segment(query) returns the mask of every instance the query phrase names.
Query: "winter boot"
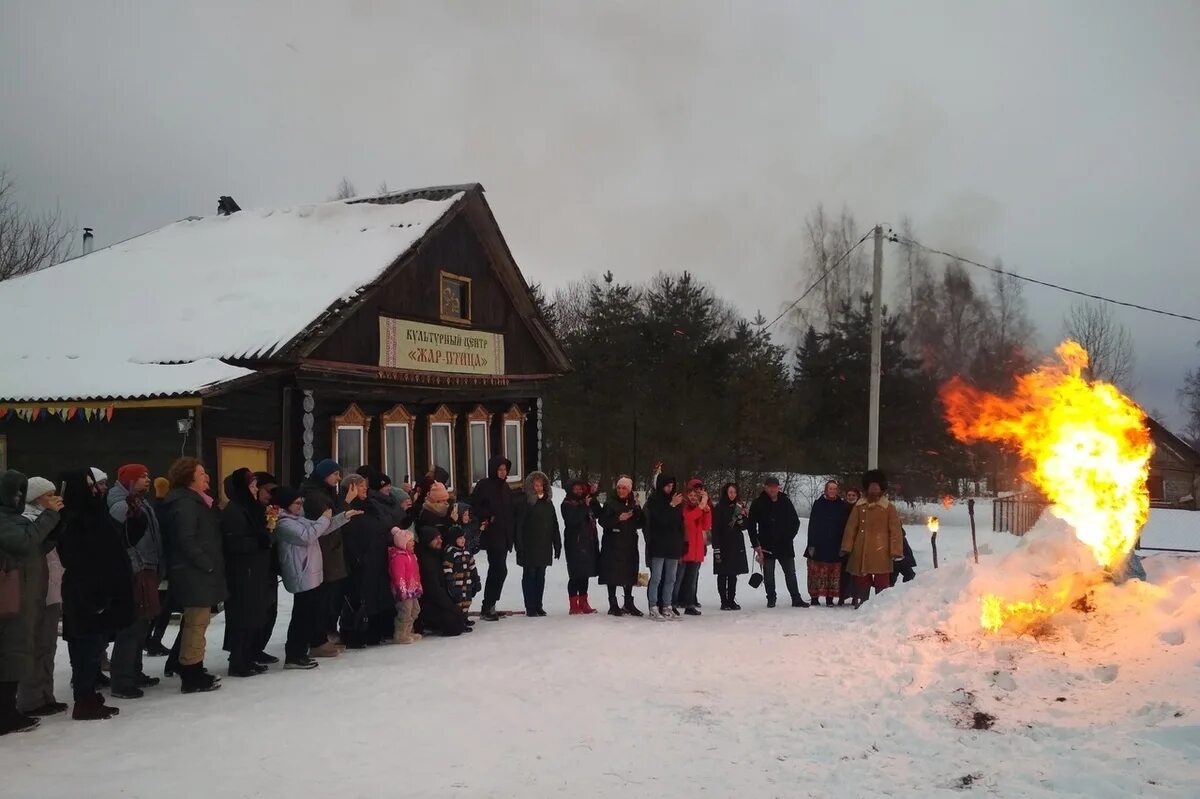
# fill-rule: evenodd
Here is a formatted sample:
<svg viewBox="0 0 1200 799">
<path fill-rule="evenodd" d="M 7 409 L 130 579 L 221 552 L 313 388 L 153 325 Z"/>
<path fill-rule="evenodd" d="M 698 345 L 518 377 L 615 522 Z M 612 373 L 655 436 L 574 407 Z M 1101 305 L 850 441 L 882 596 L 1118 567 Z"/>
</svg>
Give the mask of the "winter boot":
<svg viewBox="0 0 1200 799">
<path fill-rule="evenodd" d="M 310 656 L 316 658 L 331 658 L 338 657 L 341 653 L 341 649 L 333 643 L 328 642 L 319 646 L 310 649 Z"/>
<path fill-rule="evenodd" d="M 665 607 L 661 609 L 663 617 L 668 621 L 677 622 L 682 620 L 682 615 L 675 611 L 674 607 Z"/>
<path fill-rule="evenodd" d="M 569 597 L 570 603 L 569 615 L 578 615 L 582 613 L 580 605 L 580 597 L 572 595 Z"/>
<path fill-rule="evenodd" d="M 608 615 L 619 617 L 625 615 L 624 612 L 619 605 L 614 593 L 609 595 L 609 606 Z"/>
<path fill-rule="evenodd" d="M 119 714 L 119 709 L 105 705 L 103 698 L 98 692 L 84 697 L 76 698 L 72 714 L 73 720 L 107 720 Z"/>
<path fill-rule="evenodd" d="M 642 617 L 643 615 L 641 611 L 636 606 L 632 594 L 626 594 L 623 610 L 624 614 L 636 617 Z"/>
<path fill-rule="evenodd" d="M 30 731 L 39 726 L 41 720 L 18 712 L 16 705 L 16 695 L 19 684 L 15 681 L 0 682 L 0 735 Z"/>
<path fill-rule="evenodd" d="M 653 621 L 665 621 L 665 618 L 659 608 L 651 605 L 649 612 L 649 619 Z"/>
<path fill-rule="evenodd" d="M 586 593 L 579 596 L 579 605 L 581 614 L 589 615 L 596 614 L 597 610 L 590 606 L 588 596 Z"/>
<path fill-rule="evenodd" d="M 314 660 L 306 656 L 302 658 L 289 658 L 285 660 L 284 670 L 309 670 L 317 668 L 320 665 Z"/>
<path fill-rule="evenodd" d="M 835 607 L 835 602 L 833 596 L 826 596 L 826 607 Z"/>
<path fill-rule="evenodd" d="M 732 611 L 739 611 L 743 608 L 736 603 L 736 582 L 730 586 L 728 593 L 728 599 L 731 612 Z"/>
<path fill-rule="evenodd" d="M 204 670 L 203 665 L 199 663 L 180 667 L 181 685 L 181 692 L 186 694 L 215 691 L 221 687 L 220 681 L 213 675 L 209 674 Z"/>
<path fill-rule="evenodd" d="M 809 603 L 804 600 L 801 596 L 797 595 L 792 598 L 792 607 L 797 608 L 806 608 L 810 607 Z"/>
<path fill-rule="evenodd" d="M 776 608 L 776 599 L 773 595 L 767 598 L 767 608 Z"/>
<path fill-rule="evenodd" d="M 41 717 L 55 715 L 67 711 L 70 707 L 65 703 L 51 702 L 30 711 L 24 715 L 36 717 Z"/>
<path fill-rule="evenodd" d="M 690 616 L 698 616 L 702 615 L 702 614 L 698 607 L 693 605 L 694 606 L 689 606 L 685 609 L 684 614 Z"/>
<path fill-rule="evenodd" d="M 489 621 L 499 621 L 500 617 L 496 612 L 493 605 L 484 604 L 481 610 L 480 617 L 481 619 Z"/>
<path fill-rule="evenodd" d="M 270 665 L 277 664 L 280 662 L 279 658 L 271 655 L 265 652 L 258 652 L 253 658 L 253 660 L 256 664 L 263 665 Z"/>
</svg>

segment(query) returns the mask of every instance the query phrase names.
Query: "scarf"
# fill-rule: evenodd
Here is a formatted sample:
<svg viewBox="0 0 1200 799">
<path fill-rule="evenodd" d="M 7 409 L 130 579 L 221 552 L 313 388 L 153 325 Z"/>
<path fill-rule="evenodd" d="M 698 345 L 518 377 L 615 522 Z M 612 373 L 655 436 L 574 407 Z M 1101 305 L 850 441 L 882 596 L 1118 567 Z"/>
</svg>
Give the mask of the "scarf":
<svg viewBox="0 0 1200 799">
<path fill-rule="evenodd" d="M 213 507 L 214 501 L 212 497 L 205 493 L 200 491 L 196 491 L 193 489 L 197 495 L 201 497 L 207 507 L 211 509 Z"/>
</svg>

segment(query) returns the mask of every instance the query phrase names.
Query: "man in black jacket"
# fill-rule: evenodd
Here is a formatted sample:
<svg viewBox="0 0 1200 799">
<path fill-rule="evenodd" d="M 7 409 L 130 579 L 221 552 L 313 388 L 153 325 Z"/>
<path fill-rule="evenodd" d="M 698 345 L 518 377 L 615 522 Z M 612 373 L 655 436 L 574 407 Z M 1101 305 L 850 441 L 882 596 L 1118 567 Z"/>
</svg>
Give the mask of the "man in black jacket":
<svg viewBox="0 0 1200 799">
<path fill-rule="evenodd" d="M 809 606 L 800 594 L 796 575 L 794 541 L 799 529 L 799 517 L 790 499 L 780 489 L 779 480 L 769 476 L 764 482 L 764 491 L 751 505 L 748 518 L 748 530 L 751 543 L 762 560 L 768 608 L 776 607 L 775 563 L 779 562 L 783 570 L 787 588 L 792 598 L 792 606 L 804 608 Z"/>
<path fill-rule="evenodd" d="M 495 611 L 495 605 L 499 601 L 507 574 L 507 555 L 513 550 L 515 529 L 515 510 L 512 491 L 508 483 L 508 476 L 512 462 L 501 456 L 493 456 L 488 463 L 488 477 L 481 480 L 475 487 L 471 497 L 471 505 L 481 523 L 481 544 L 487 553 L 488 571 L 485 584 L 481 618 L 494 622 L 500 618 Z"/>
</svg>

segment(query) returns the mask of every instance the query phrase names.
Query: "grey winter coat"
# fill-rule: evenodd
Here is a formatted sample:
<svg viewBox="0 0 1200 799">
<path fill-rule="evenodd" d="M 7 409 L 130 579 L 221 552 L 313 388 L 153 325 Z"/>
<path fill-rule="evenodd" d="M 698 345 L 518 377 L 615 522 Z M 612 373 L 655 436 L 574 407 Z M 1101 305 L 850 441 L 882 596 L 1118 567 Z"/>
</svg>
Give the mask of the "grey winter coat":
<svg viewBox="0 0 1200 799">
<path fill-rule="evenodd" d="M 200 494 L 189 488 L 174 488 L 163 500 L 161 521 L 168 571 L 169 588 L 172 601 L 183 608 L 207 608 L 224 600 L 228 595 L 223 557 L 223 542 L 218 511 L 207 504 Z"/>
<path fill-rule="evenodd" d="M 20 611 L 16 617 L 0 619 L 0 682 L 17 682 L 28 678 L 33 665 L 35 606 L 46 604 L 47 569 L 44 557 L 48 547 L 46 540 L 59 524 L 59 513 L 47 509 L 35 520 L 24 517 L 27 480 L 20 472 L 8 471 L 0 475 L 0 567 L 7 571 L 17 570 L 20 575 Z"/>
<path fill-rule="evenodd" d="M 324 580 L 323 554 L 320 539 L 345 525 L 348 521 L 344 512 L 329 519 L 322 516 L 312 520 L 280 510 L 275 529 L 282 581 L 286 590 L 294 594 L 311 590 L 320 586 Z"/>
<path fill-rule="evenodd" d="M 162 535 L 160 525 L 150 498 L 146 496 L 142 503 L 143 511 L 146 515 L 146 527 L 145 532 L 137 543 L 127 549 L 135 573 L 146 570 L 154 570 L 160 579 L 165 576 Z M 119 524 L 124 525 L 127 520 L 129 491 L 118 481 L 109 490 L 106 499 L 110 515 Z"/>
</svg>

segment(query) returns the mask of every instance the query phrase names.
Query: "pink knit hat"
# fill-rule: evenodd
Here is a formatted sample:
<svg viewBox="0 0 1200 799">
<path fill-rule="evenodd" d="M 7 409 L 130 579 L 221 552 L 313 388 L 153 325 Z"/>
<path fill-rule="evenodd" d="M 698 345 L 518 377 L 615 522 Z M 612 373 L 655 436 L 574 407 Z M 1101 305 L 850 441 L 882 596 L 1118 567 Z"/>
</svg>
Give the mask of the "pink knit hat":
<svg viewBox="0 0 1200 799">
<path fill-rule="evenodd" d="M 391 531 L 394 546 L 399 549 L 403 550 L 407 549 L 408 544 L 413 540 L 413 535 L 411 531 L 405 530 L 398 527 L 393 527 Z"/>
</svg>

